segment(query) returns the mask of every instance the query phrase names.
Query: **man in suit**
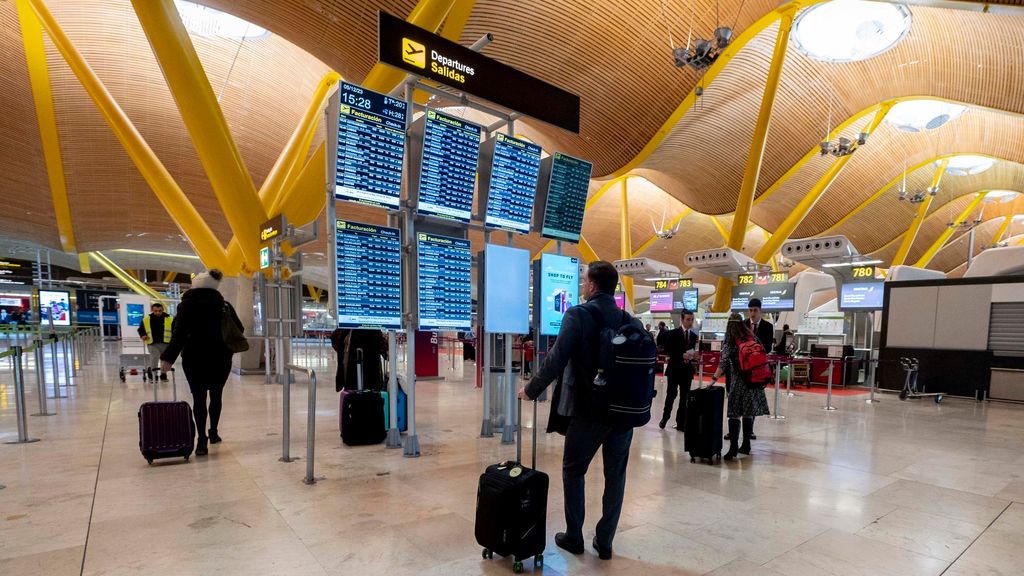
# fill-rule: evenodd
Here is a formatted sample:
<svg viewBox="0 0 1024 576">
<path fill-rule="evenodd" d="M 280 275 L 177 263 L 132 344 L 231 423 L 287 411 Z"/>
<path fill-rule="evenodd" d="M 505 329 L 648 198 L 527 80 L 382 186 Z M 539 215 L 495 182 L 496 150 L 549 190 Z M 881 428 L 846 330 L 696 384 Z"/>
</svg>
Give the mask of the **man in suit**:
<svg viewBox="0 0 1024 576">
<path fill-rule="evenodd" d="M 698 335 L 693 331 L 694 313 L 685 309 L 681 311 L 680 327 L 664 332 L 664 353 L 668 356 L 666 396 L 662 419 L 659 424 L 660 428 L 664 429 L 671 416 L 674 403 L 677 395 L 681 396 L 676 415 L 676 429 L 680 432 L 684 431 L 686 412 L 686 402 L 687 394 L 690 389 L 694 373 L 694 366 L 693 362 L 697 357 Z"/>
</svg>

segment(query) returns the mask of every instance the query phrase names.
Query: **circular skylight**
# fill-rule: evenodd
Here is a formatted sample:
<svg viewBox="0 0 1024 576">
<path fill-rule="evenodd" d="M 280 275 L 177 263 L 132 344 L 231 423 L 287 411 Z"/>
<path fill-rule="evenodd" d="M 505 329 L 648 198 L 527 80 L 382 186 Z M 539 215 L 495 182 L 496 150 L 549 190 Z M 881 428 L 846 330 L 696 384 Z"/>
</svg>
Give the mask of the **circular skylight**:
<svg viewBox="0 0 1024 576">
<path fill-rule="evenodd" d="M 986 193 L 983 201 L 986 203 L 997 204 L 1010 202 L 1016 199 L 1020 194 L 1019 192 L 1010 190 L 993 190 Z"/>
<path fill-rule="evenodd" d="M 937 129 L 948 122 L 961 116 L 966 110 L 966 106 L 954 104 L 939 100 L 925 99 L 902 101 L 892 107 L 885 118 L 885 122 L 903 131 L 910 132 L 920 132 Z"/>
<path fill-rule="evenodd" d="M 995 164 L 996 160 L 985 156 L 973 155 L 960 155 L 948 159 L 947 173 L 957 176 L 963 176 L 979 174 L 989 169 Z"/>
<path fill-rule="evenodd" d="M 269 36 L 269 31 L 230 14 L 184 0 L 175 0 L 175 4 L 182 21 L 189 33 L 197 36 L 230 38 L 251 40 Z"/>
<path fill-rule="evenodd" d="M 815 5 L 801 12 L 795 22 L 793 35 L 798 48 L 811 57 L 820 60 L 834 62 L 849 62 L 867 59 L 887 51 L 898 43 L 911 28 L 911 12 L 904 5 L 858 0 L 834 0 L 830 2 Z"/>
</svg>

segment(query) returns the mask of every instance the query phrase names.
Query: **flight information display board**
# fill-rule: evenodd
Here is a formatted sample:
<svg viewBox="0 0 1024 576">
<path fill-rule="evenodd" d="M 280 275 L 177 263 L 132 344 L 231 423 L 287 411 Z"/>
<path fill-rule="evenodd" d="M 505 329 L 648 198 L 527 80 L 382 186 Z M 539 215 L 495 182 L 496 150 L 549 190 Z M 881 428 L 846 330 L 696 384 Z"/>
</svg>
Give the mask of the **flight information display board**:
<svg viewBox="0 0 1024 576">
<path fill-rule="evenodd" d="M 541 218 L 536 219 L 540 224 L 539 231 L 544 238 L 574 242 L 579 242 L 592 169 L 592 163 L 556 152 L 542 162 L 538 195 L 538 209 L 542 211 Z"/>
<path fill-rule="evenodd" d="M 337 199 L 394 209 L 400 207 L 407 107 L 407 102 L 345 82 L 340 82 L 340 106 L 336 158 L 335 195 Z"/>
<path fill-rule="evenodd" d="M 480 126 L 431 110 L 418 122 L 417 131 L 423 135 L 415 140 L 420 147 L 419 162 L 413 161 L 414 173 L 413 181 L 418 187 L 417 213 L 462 222 L 470 222 L 472 212 L 476 174 L 480 151 L 480 137 L 482 130 Z"/>
<path fill-rule="evenodd" d="M 418 309 L 419 329 L 425 331 L 454 330 L 469 330 L 471 326 L 471 241 L 423 232 L 417 234 Z"/>
<path fill-rule="evenodd" d="M 691 312 L 695 312 L 699 305 L 699 291 L 694 288 L 679 288 L 674 292 L 673 299 L 673 310 L 678 311 L 685 310 Z"/>
<path fill-rule="evenodd" d="M 485 206 L 485 225 L 489 227 L 529 234 L 541 161 L 541 147 L 526 141 L 499 133 L 482 146 L 480 177 L 481 203 Z"/>
<path fill-rule="evenodd" d="M 884 282 L 875 282 L 843 283 L 840 290 L 839 310 L 882 310 L 884 302 Z"/>
<path fill-rule="evenodd" d="M 401 328 L 402 306 L 401 285 L 401 237 L 398 229 L 341 220 L 337 220 L 335 238 L 336 245 L 337 319 L 339 328 L 371 328 L 397 330 Z"/>
</svg>

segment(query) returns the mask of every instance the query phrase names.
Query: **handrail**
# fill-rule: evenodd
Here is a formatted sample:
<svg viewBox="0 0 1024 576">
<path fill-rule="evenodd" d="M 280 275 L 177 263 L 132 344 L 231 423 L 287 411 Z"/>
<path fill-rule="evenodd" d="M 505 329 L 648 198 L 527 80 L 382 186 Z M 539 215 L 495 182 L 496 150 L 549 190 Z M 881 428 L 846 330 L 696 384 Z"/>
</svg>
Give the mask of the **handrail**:
<svg viewBox="0 0 1024 576">
<path fill-rule="evenodd" d="M 316 479 L 314 475 L 315 441 L 316 395 L 316 387 L 317 383 L 315 370 L 294 364 L 286 364 L 285 382 L 289 381 L 291 376 L 291 371 L 296 371 L 305 373 L 309 379 L 308 394 L 307 422 L 306 473 L 303 482 L 308 485 L 316 484 Z"/>
</svg>

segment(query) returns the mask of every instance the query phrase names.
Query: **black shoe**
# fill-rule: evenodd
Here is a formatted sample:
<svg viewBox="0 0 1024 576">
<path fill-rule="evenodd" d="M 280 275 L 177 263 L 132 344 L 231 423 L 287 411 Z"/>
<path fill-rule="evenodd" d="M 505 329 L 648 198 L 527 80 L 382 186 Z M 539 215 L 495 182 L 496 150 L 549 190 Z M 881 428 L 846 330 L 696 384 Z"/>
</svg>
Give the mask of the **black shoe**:
<svg viewBox="0 0 1024 576">
<path fill-rule="evenodd" d="M 750 439 L 745 439 L 739 448 L 738 451 L 740 454 L 749 455 L 751 450 Z"/>
<path fill-rule="evenodd" d="M 757 438 L 756 434 L 751 434 L 750 437 L 751 440 L 757 440 Z"/>
<path fill-rule="evenodd" d="M 595 538 L 592 542 L 592 546 L 598 553 L 599 558 L 602 560 L 610 560 L 613 554 L 611 548 L 604 548 L 600 546 Z"/>
<path fill-rule="evenodd" d="M 211 429 L 208 436 L 210 444 L 216 444 L 221 442 L 222 438 L 218 435 L 217 430 Z"/>
<path fill-rule="evenodd" d="M 203 441 L 200 441 L 197 446 L 195 452 L 196 456 L 204 456 L 208 454 L 207 442 Z"/>
<path fill-rule="evenodd" d="M 731 440 L 731 434 L 727 433 L 723 436 L 724 441 L 725 440 Z"/>
<path fill-rule="evenodd" d="M 559 532 L 561 533 L 556 533 L 554 540 L 557 546 L 575 555 L 580 555 L 584 553 L 584 547 L 582 542 L 578 543 L 572 542 L 565 533 Z"/>
<path fill-rule="evenodd" d="M 667 420 L 668 419 L 662 419 L 659 423 L 659 428 L 664 429 L 666 428 Z"/>
<path fill-rule="evenodd" d="M 168 382 L 168 379 L 166 373 L 161 373 L 160 380 L 162 382 Z"/>
</svg>

